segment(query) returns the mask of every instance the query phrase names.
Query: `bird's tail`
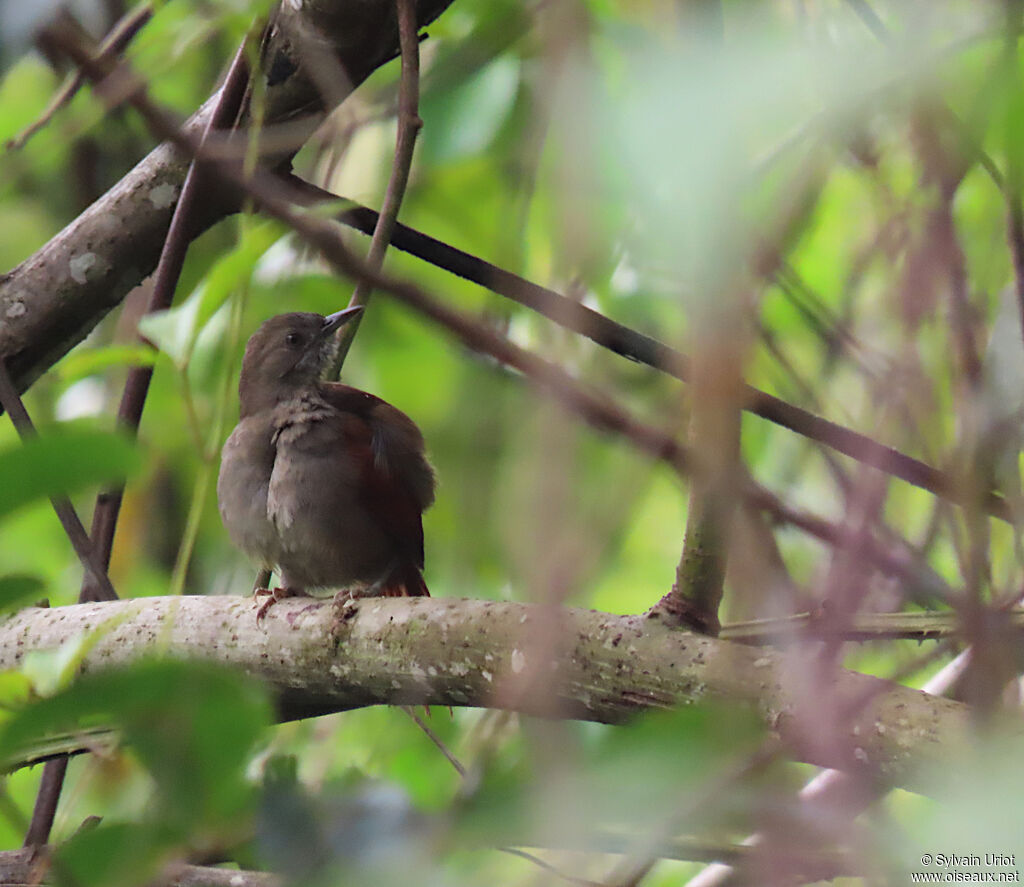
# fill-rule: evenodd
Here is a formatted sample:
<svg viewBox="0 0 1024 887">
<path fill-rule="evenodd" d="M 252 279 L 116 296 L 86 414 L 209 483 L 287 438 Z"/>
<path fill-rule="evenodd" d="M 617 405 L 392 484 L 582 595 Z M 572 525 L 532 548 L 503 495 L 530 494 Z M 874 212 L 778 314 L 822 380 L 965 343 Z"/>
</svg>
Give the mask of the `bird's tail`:
<svg viewBox="0 0 1024 887">
<path fill-rule="evenodd" d="M 430 594 L 422 574 L 417 566 L 411 563 L 398 567 L 392 571 L 383 585 L 381 596 L 399 597 L 430 596 Z"/>
</svg>

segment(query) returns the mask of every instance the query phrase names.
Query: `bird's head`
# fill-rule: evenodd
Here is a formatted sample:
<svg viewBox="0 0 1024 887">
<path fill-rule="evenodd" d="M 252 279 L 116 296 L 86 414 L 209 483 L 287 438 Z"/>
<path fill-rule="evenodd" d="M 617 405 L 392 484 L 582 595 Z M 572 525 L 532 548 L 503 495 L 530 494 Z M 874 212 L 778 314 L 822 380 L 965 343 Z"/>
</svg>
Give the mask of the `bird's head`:
<svg viewBox="0 0 1024 887">
<path fill-rule="evenodd" d="M 243 359 L 239 389 L 243 414 L 269 406 L 288 396 L 291 391 L 313 384 L 320 378 L 324 366 L 333 348 L 333 332 L 359 315 L 363 308 L 355 306 L 327 316 L 308 312 L 296 312 L 277 315 L 265 321 L 248 341 Z"/>
</svg>

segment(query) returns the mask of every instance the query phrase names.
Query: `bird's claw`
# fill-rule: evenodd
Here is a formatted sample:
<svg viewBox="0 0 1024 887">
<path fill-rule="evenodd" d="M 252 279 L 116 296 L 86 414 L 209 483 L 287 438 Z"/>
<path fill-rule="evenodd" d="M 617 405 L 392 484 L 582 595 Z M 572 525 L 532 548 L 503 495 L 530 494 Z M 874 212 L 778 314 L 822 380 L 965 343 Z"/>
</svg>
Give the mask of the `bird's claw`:
<svg viewBox="0 0 1024 887">
<path fill-rule="evenodd" d="M 268 598 L 260 604 L 257 610 L 256 618 L 257 626 L 261 626 L 266 614 L 273 605 L 281 600 L 293 596 L 297 593 L 288 587 L 276 587 L 272 589 L 266 588 L 260 588 L 255 590 L 253 596 L 257 600 L 261 597 Z"/>
<path fill-rule="evenodd" d="M 344 626 L 357 615 L 359 608 L 357 599 L 350 589 L 344 589 L 336 593 L 332 601 L 332 607 L 334 611 L 334 617 L 331 622 L 329 633 L 336 645 L 340 644 Z"/>
<path fill-rule="evenodd" d="M 342 622 L 347 621 L 353 618 L 356 614 L 358 610 L 358 605 L 356 597 L 350 589 L 344 589 L 335 595 L 332 602 L 336 613 L 336 622 Z"/>
</svg>

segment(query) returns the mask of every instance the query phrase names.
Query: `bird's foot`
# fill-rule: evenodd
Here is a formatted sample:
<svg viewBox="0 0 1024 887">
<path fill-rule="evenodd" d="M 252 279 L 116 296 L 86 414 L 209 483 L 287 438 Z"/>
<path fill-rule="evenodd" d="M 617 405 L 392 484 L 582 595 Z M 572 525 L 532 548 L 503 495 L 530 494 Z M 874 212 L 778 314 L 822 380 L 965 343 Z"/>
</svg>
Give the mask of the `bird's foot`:
<svg viewBox="0 0 1024 887">
<path fill-rule="evenodd" d="M 358 611 L 357 594 L 355 589 L 347 588 L 339 591 L 334 595 L 332 603 L 335 611 L 336 622 L 341 623 L 349 620 L 355 616 Z"/>
<path fill-rule="evenodd" d="M 328 631 L 335 647 L 340 645 L 344 628 L 357 614 L 359 609 L 357 589 L 346 588 L 339 591 L 333 596 L 332 605 L 335 614 Z"/>
<path fill-rule="evenodd" d="M 259 605 L 256 616 L 257 626 L 261 625 L 269 609 L 276 603 L 286 598 L 294 596 L 304 596 L 302 589 L 296 589 L 288 587 L 276 587 L 272 589 L 266 588 L 259 588 L 254 591 L 254 598 L 258 600 L 261 596 L 268 598 Z"/>
</svg>

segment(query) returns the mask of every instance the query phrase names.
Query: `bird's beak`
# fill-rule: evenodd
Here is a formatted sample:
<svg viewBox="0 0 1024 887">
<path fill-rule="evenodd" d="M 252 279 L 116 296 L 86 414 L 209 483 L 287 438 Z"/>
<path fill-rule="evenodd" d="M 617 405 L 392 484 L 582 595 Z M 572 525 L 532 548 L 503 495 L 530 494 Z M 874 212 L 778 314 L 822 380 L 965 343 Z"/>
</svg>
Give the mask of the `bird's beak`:
<svg viewBox="0 0 1024 887">
<path fill-rule="evenodd" d="M 359 316 L 363 310 L 363 306 L 354 306 L 334 313 L 325 317 L 324 322 L 319 334 L 319 338 L 325 338 L 342 326 Z"/>
</svg>

